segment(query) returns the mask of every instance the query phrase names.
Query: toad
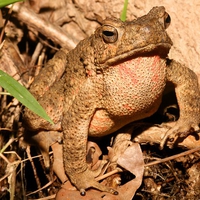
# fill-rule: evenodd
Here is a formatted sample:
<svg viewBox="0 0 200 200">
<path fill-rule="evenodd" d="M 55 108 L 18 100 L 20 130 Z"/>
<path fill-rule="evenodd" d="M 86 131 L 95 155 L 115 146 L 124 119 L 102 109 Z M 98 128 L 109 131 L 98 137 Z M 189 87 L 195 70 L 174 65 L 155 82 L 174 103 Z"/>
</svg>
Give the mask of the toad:
<svg viewBox="0 0 200 200">
<path fill-rule="evenodd" d="M 193 131 L 199 130 L 200 114 L 200 94 L 198 82 L 195 73 L 188 68 L 175 61 L 168 58 L 168 53 L 172 45 L 172 42 L 165 29 L 169 26 L 170 21 L 170 17 L 165 11 L 165 7 L 154 7 L 148 14 L 129 22 L 123 22 L 118 19 L 113 18 L 104 20 L 101 26 L 97 28 L 94 34 L 80 42 L 75 48 L 69 52 L 64 48 L 57 52 L 53 59 L 48 62 L 35 79 L 30 89 L 32 93 L 46 110 L 48 114 L 54 122 L 54 125 L 42 119 L 27 109 L 25 109 L 24 119 L 27 127 L 33 134 L 28 136 L 30 140 L 39 145 L 48 166 L 48 147 L 53 142 L 63 133 L 63 155 L 65 172 L 75 187 L 85 195 L 85 189 L 92 187 L 105 192 L 116 194 L 115 190 L 99 183 L 94 179 L 98 172 L 89 170 L 86 161 L 86 147 L 88 136 L 101 137 L 112 133 L 129 123 L 148 117 L 156 112 L 161 102 L 163 92 L 167 82 L 171 82 L 175 87 L 176 96 L 180 110 L 180 116 L 174 127 L 167 132 L 162 145 L 168 139 L 175 139 L 179 136 L 186 136 Z"/>
</svg>

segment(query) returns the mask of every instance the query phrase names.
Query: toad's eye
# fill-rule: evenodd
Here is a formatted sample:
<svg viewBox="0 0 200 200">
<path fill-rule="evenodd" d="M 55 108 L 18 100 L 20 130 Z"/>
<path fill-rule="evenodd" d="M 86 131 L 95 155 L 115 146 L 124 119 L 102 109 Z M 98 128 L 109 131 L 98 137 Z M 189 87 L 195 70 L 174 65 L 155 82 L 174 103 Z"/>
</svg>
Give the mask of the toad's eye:
<svg viewBox="0 0 200 200">
<path fill-rule="evenodd" d="M 118 38 L 118 34 L 117 29 L 112 26 L 106 25 L 104 25 L 102 31 L 102 36 L 105 43 L 112 43 L 116 42 Z"/>
<path fill-rule="evenodd" d="M 166 11 L 165 13 L 164 20 L 164 24 L 166 30 L 169 26 L 171 21 L 171 20 L 170 16 Z"/>
</svg>

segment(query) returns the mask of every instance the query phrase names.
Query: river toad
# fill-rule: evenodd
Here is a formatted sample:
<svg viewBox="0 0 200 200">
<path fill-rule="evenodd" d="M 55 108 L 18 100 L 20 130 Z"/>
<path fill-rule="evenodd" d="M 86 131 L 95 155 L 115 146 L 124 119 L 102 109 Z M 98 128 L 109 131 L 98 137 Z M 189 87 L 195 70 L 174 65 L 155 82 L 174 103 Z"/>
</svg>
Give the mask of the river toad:
<svg viewBox="0 0 200 200">
<path fill-rule="evenodd" d="M 61 49 L 36 78 L 30 89 L 55 123 L 54 125 L 50 124 L 27 109 L 25 111 L 24 119 L 29 130 L 34 132 L 32 140 L 41 145 L 41 149 L 45 155 L 49 144 L 53 142 L 53 136 L 59 136 L 59 133 L 63 133 L 63 154 L 65 172 L 77 189 L 81 191 L 91 187 L 115 194 L 115 190 L 107 187 L 95 181 L 96 172 L 89 170 L 86 161 L 86 145 L 88 136 L 102 137 L 112 133 L 129 123 L 150 116 L 157 111 L 161 101 L 164 88 L 168 81 L 174 84 L 177 98 L 180 110 L 180 116 L 175 126 L 166 133 L 166 138 L 170 137 L 174 138 L 181 133 L 190 133 L 191 131 L 199 129 L 200 115 L 200 93 L 196 75 L 188 68 L 173 60 L 168 59 L 167 55 L 173 43 L 167 34 L 166 29 L 170 22 L 170 17 L 165 11 L 165 7 L 154 7 L 148 14 L 129 22 L 123 22 L 114 18 L 104 20 L 99 28 L 97 28 L 94 34 L 80 42 L 76 48 L 67 53 L 65 49 Z M 42 134 L 44 138 L 44 142 L 34 139 L 38 134 Z M 51 137 L 47 143 L 47 132 Z"/>
</svg>

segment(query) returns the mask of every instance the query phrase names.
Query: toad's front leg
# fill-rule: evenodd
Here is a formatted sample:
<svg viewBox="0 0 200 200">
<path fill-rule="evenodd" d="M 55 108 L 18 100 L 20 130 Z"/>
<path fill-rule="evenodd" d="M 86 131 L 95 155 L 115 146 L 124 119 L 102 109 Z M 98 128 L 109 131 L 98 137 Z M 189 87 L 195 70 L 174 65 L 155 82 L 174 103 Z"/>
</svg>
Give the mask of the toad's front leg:
<svg viewBox="0 0 200 200">
<path fill-rule="evenodd" d="M 62 124 L 63 130 L 64 141 L 63 148 L 63 153 L 64 165 L 65 171 L 69 178 L 72 184 L 80 191 L 83 196 L 87 188 L 95 188 L 101 191 L 108 192 L 114 194 L 118 193 L 113 189 L 105 186 L 95 181 L 95 177 L 99 175 L 99 171 L 93 171 L 89 170 L 86 161 L 86 148 L 88 136 L 89 127 L 91 119 L 95 111 L 96 105 L 94 98 L 94 92 L 87 91 L 86 85 L 82 92 L 75 97 L 72 104 L 69 109 L 64 112 Z M 87 97 L 84 95 L 87 94 Z"/>
<path fill-rule="evenodd" d="M 186 137 L 193 132 L 198 131 L 199 131 L 200 115 L 200 90 L 197 77 L 195 73 L 193 71 L 177 62 L 173 60 L 169 60 L 168 62 L 167 73 L 167 79 L 174 84 L 175 88 L 176 95 L 180 111 L 180 116 L 175 126 L 168 131 L 160 144 L 160 145 L 162 149 L 164 145 L 167 140 L 168 140 L 168 144 L 171 148 L 178 138 L 184 138 Z"/>
</svg>

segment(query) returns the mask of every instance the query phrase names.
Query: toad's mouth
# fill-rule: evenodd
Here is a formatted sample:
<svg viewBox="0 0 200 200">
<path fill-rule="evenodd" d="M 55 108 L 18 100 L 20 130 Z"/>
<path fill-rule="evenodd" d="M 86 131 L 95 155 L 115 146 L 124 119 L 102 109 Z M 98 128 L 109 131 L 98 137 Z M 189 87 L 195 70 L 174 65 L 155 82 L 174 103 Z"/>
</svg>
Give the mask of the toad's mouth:
<svg viewBox="0 0 200 200">
<path fill-rule="evenodd" d="M 147 46 L 139 48 L 125 52 L 110 59 L 109 59 L 104 63 L 109 66 L 114 65 L 118 63 L 124 62 L 126 60 L 130 60 L 139 57 L 160 56 L 159 57 L 163 58 L 167 58 L 169 51 L 172 45 L 173 44 L 167 43 L 162 43 L 158 44 L 151 44 Z"/>
</svg>

